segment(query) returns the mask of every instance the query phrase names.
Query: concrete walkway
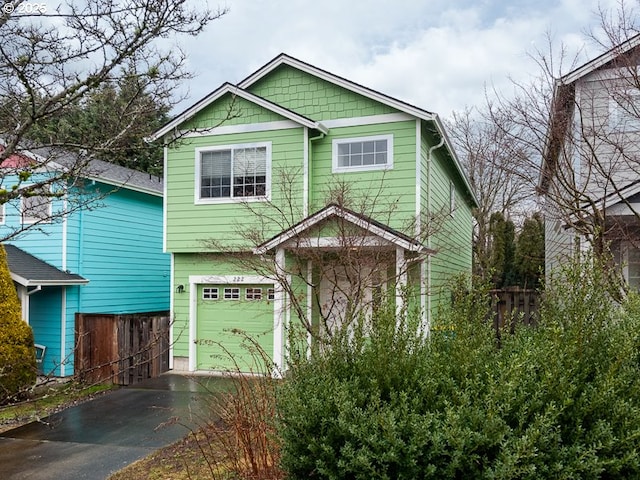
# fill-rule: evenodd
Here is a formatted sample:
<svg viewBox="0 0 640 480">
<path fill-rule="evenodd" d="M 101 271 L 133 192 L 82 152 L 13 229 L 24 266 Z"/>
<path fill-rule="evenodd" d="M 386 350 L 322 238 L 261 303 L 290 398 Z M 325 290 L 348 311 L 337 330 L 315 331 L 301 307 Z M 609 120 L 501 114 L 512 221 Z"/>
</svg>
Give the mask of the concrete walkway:
<svg viewBox="0 0 640 480">
<path fill-rule="evenodd" d="M 222 382 L 219 378 L 207 377 L 189 377 L 172 374 L 166 374 L 133 387 L 126 387 L 65 410 L 46 418 L 0 434 L 0 452 L 1 478 L 7 480 L 27 479 L 38 480 L 62 479 L 66 480 L 87 479 L 104 479 L 130 463 L 185 436 L 189 430 L 203 424 L 207 409 L 207 400 Z"/>
</svg>

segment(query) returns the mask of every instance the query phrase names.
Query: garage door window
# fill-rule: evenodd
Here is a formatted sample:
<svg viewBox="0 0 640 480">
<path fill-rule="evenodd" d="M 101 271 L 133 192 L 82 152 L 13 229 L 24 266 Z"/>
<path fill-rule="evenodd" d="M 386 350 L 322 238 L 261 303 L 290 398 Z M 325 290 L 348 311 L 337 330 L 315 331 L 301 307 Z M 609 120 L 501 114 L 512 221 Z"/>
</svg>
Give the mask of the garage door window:
<svg viewBox="0 0 640 480">
<path fill-rule="evenodd" d="M 227 300 L 238 300 L 240 297 L 240 289 L 238 288 L 225 288 L 224 291 L 224 299 Z"/>
<path fill-rule="evenodd" d="M 203 300 L 218 300 L 219 298 L 219 293 L 218 288 L 204 287 L 202 291 L 202 296 Z"/>
<path fill-rule="evenodd" d="M 245 296 L 246 300 L 261 300 L 262 298 L 262 288 L 246 288 Z"/>
</svg>

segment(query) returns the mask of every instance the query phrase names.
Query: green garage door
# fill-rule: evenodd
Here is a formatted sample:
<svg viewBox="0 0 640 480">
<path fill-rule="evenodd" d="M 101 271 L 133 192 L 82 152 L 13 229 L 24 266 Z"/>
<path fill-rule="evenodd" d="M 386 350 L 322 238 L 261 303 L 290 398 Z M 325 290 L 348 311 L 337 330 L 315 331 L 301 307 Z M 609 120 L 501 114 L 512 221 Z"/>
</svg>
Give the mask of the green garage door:
<svg viewBox="0 0 640 480">
<path fill-rule="evenodd" d="M 271 360 L 273 352 L 273 326 L 274 318 L 273 285 L 253 285 L 243 284 L 221 285 L 206 285 L 202 284 L 198 286 L 196 348 L 196 370 L 235 370 L 236 366 L 243 372 L 264 372 L 264 366 L 256 365 L 254 342 L 261 347 Z"/>
</svg>

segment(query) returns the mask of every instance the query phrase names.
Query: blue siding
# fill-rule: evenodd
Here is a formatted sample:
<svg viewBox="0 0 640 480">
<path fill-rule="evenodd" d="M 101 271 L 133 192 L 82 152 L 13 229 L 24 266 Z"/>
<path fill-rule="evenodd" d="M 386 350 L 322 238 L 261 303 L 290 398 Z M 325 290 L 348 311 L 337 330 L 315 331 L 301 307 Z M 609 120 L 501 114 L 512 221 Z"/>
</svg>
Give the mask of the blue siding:
<svg viewBox="0 0 640 480">
<path fill-rule="evenodd" d="M 73 370 L 73 358 L 64 360 L 67 355 L 61 352 L 61 340 L 60 335 L 63 291 L 63 287 L 44 287 L 41 291 L 34 293 L 30 296 L 30 309 L 29 322 L 33 329 L 35 343 L 44 345 L 47 349 L 45 355 L 43 366 L 43 372 L 47 374 L 61 375 L 60 365 L 64 361 L 69 365 L 69 360 L 71 367 L 65 366 L 65 370 L 70 374 Z M 70 346 L 73 347 L 73 338 Z"/>
<path fill-rule="evenodd" d="M 29 231 L 10 242 L 52 265 L 81 275 L 90 281 L 88 285 L 44 288 L 30 297 L 30 323 L 33 328 L 36 341 L 47 346 L 44 371 L 60 375 L 73 375 L 73 353 L 75 342 L 75 313 L 130 313 L 169 310 L 170 256 L 163 252 L 163 227 L 162 198 L 125 189 L 112 191 L 113 187 L 97 183 L 89 188 L 100 196 L 105 192 L 109 195 L 96 201 L 92 206 L 69 215 L 65 222 L 61 220 L 44 225 L 42 229 Z M 0 233 L 20 224 L 18 205 L 6 205 L 6 223 L 0 226 Z M 53 211 L 63 207 L 62 199 L 53 201 Z M 66 252 L 63 252 L 63 238 L 66 230 Z M 64 335 L 65 351 L 60 351 Z M 60 363 L 64 360 L 65 364 L 61 370 Z M 66 253 L 66 265 L 62 264 Z M 64 320 L 62 313 L 64 303 Z"/>
<path fill-rule="evenodd" d="M 62 244 L 63 221 L 60 219 L 48 224 L 41 224 L 41 228 L 30 230 L 22 234 L 18 237 L 9 241 L 19 247 L 37 257 L 59 268 L 63 268 L 62 261 L 63 257 Z M 18 205 L 13 203 L 6 205 L 7 216 L 5 223 L 0 228 L 0 233 L 6 234 L 9 230 L 21 227 L 21 217 L 19 213 Z M 52 210 L 54 210 L 62 208 L 62 200 L 53 200 Z"/>
<path fill-rule="evenodd" d="M 91 281 L 81 289 L 80 310 L 85 313 L 127 313 L 169 310 L 170 256 L 162 252 L 162 199 L 126 190 L 121 190 L 108 196 L 104 201 L 105 207 L 82 213 L 82 237 L 78 243 L 81 247 L 78 259 L 77 273 Z"/>
</svg>

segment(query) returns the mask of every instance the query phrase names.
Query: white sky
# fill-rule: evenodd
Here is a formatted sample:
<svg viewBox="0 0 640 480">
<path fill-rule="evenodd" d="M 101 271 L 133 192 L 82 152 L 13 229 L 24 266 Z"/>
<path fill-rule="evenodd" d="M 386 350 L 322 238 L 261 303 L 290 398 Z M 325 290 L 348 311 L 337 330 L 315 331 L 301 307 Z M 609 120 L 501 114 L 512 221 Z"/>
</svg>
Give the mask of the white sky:
<svg viewBox="0 0 640 480">
<path fill-rule="evenodd" d="M 182 88 L 190 96 L 175 109 L 176 114 L 226 82 L 237 83 L 282 52 L 386 94 L 446 117 L 454 110 L 483 103 L 485 85 L 491 84 L 503 92 L 510 88 L 510 78 L 523 79 L 538 72 L 528 54 L 536 48 L 547 49 L 549 33 L 556 43 L 563 42 L 573 51 L 585 47 L 584 54 L 592 56 L 600 52 L 583 33 L 597 24 L 597 4 L 616 6 L 617 0 L 484 0 L 223 0 L 209 0 L 210 7 L 228 7 L 230 12 L 211 24 L 198 38 L 182 40 L 180 45 L 189 56 L 189 69 L 197 75 Z"/>
</svg>

